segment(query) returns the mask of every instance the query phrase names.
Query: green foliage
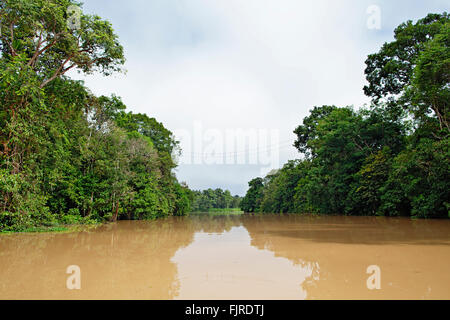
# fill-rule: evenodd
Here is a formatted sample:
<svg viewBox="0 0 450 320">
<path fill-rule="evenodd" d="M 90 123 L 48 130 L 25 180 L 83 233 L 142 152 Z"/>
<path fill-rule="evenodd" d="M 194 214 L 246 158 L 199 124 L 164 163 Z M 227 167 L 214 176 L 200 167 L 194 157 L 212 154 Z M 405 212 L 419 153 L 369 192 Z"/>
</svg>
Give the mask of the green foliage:
<svg viewBox="0 0 450 320">
<path fill-rule="evenodd" d="M 297 136 L 297 140 L 295 141 L 294 145 L 299 151 L 309 157 L 311 151 L 311 147 L 309 145 L 310 141 L 315 139 L 317 135 L 317 131 L 316 130 L 320 120 L 328 116 L 332 111 L 337 108 L 334 106 L 324 106 L 320 107 L 315 107 L 310 111 L 310 115 L 304 118 L 303 124 L 297 127 L 294 132 Z"/>
<path fill-rule="evenodd" d="M 364 88 L 365 93 L 377 102 L 383 98 L 410 112 L 419 125 L 427 125 L 434 135 L 445 136 L 449 128 L 449 111 L 448 106 L 449 96 L 450 58 L 449 43 L 450 23 L 448 13 L 430 14 L 415 23 L 409 21 L 400 25 L 395 31 L 395 41 L 384 44 L 378 53 L 369 55 L 366 63 L 367 67 L 365 72 L 369 85 Z"/>
<path fill-rule="evenodd" d="M 219 188 L 214 190 L 210 189 L 199 191 L 193 191 L 192 195 L 193 199 L 191 211 L 194 212 L 211 212 L 216 210 L 227 209 L 234 209 L 239 207 L 241 200 L 240 196 L 232 196 L 229 190 L 223 190 Z"/>
<path fill-rule="evenodd" d="M 241 202 L 241 209 L 245 212 L 259 212 L 262 200 L 264 186 L 262 178 L 255 178 L 249 182 L 249 189 L 244 197 Z"/>
<path fill-rule="evenodd" d="M 374 54 L 369 55 L 366 61 L 367 66 L 365 72 L 369 85 L 364 88 L 364 92 L 369 96 L 377 100 L 381 98 L 402 94 L 406 88 L 410 85 L 416 64 L 416 59 L 422 52 L 427 43 L 434 38 L 440 33 L 444 24 L 448 24 L 449 18 L 447 13 L 441 14 L 430 14 L 415 23 L 408 21 L 397 27 L 394 32 L 395 41 L 384 44 L 379 52 Z"/>
<path fill-rule="evenodd" d="M 261 204 L 261 212 L 284 213 L 291 213 L 296 211 L 294 198 L 296 194 L 296 188 L 300 180 L 303 176 L 304 171 L 302 169 L 303 166 L 301 161 L 289 161 L 281 170 L 270 173 L 264 180 L 264 185 L 265 185 L 263 197 Z"/>
<path fill-rule="evenodd" d="M 42 88 L 71 69 L 76 68 L 85 73 L 91 73 L 97 71 L 107 75 L 114 71 L 120 71 L 124 62 L 123 49 L 118 40 L 110 23 L 97 16 L 81 13 L 79 28 L 70 28 L 68 21 L 68 10 L 70 6 L 80 6 L 77 2 L 70 0 L 4 0 L 0 6 L 1 44 L 0 48 L 4 59 L 10 59 L 19 56 L 25 57 L 27 66 L 33 69 L 40 79 L 40 87 Z"/>
<path fill-rule="evenodd" d="M 30 0 L 8 0 L 0 2 L 0 25 L 2 29 L 0 43 L 0 231 L 40 230 L 44 227 L 54 227 L 58 224 L 88 224 L 110 220 L 125 219 L 150 219 L 171 215 L 183 215 L 189 212 L 192 200 L 191 192 L 187 186 L 179 184 L 171 170 L 176 167 L 171 155 L 179 147 L 171 132 L 153 118 L 125 111 L 126 107 L 119 97 L 95 97 L 81 82 L 68 79 L 64 74 L 74 67 L 85 73 L 99 71 L 106 75 L 114 71 L 119 71 L 124 60 L 122 47 L 119 43 L 110 23 L 96 16 L 82 14 L 80 29 L 70 29 L 67 24 L 67 8 L 76 2 L 69 0 Z"/>
<path fill-rule="evenodd" d="M 397 216 L 402 215 L 420 218 L 449 218 L 450 199 L 449 108 L 450 57 L 449 42 L 450 27 L 448 13 L 430 15 L 414 24 L 410 21 L 399 26 L 395 31 L 395 41 L 385 44 L 378 53 L 370 55 L 367 60 L 366 74 L 369 85 L 364 88 L 365 93 L 374 99 L 370 108 L 356 111 L 349 107 L 343 108 L 332 106 L 315 107 L 294 132 L 297 137 L 294 146 L 306 156 L 304 160 L 291 161 L 280 170 L 265 177 L 252 180 L 248 191 L 242 202 L 242 209 L 247 212 L 345 214 L 350 215 L 376 215 Z"/>
<path fill-rule="evenodd" d="M 387 182 L 382 196 L 384 213 L 391 215 L 397 212 L 410 215 L 418 218 L 449 217 L 450 189 L 450 164 L 449 139 L 434 141 L 428 138 L 424 138 L 414 145 L 410 145 L 393 160 L 393 167 Z"/>
<path fill-rule="evenodd" d="M 450 113 L 449 105 L 450 95 L 449 85 L 450 81 L 450 22 L 446 22 L 442 27 L 439 34 L 436 35 L 433 40 L 427 42 L 416 60 L 416 66 L 412 76 L 411 85 L 406 92 L 406 97 L 410 100 L 413 107 L 412 110 L 415 116 L 422 123 L 426 123 L 437 118 L 439 127 L 436 134 L 443 137 L 449 129 Z M 430 114 L 435 114 L 433 115 L 430 120 Z"/>
</svg>

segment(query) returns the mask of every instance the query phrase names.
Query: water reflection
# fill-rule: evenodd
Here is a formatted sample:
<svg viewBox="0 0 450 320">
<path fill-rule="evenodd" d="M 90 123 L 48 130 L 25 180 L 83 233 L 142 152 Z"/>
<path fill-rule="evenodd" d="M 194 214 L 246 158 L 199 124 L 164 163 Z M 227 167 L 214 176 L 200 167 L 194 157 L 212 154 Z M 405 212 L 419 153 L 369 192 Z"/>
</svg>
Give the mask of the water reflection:
<svg viewBox="0 0 450 320">
<path fill-rule="evenodd" d="M 151 222 L 121 222 L 100 227 L 93 231 L 65 234 L 35 234 L 6 236 L 0 238 L 0 272 L 2 276 L 0 288 L 0 298 L 14 299 L 18 298 L 23 299 L 171 299 L 178 294 L 177 265 L 169 260 L 178 249 L 192 242 L 195 226 L 182 219 L 173 218 Z M 82 290 L 66 290 L 66 280 L 68 276 L 65 272 L 67 267 L 74 264 L 81 267 Z"/>
<path fill-rule="evenodd" d="M 303 286 L 308 294 L 307 299 L 450 299 L 450 275 L 444 270 L 450 262 L 450 222 L 446 220 L 413 220 L 402 218 L 366 217 L 323 217 L 288 215 L 283 216 L 273 215 L 242 217 L 242 223 L 248 231 L 252 239 L 251 244 L 258 248 L 273 251 L 277 257 L 284 257 L 302 266 L 312 263 L 317 265 L 315 278 L 306 280 Z M 366 282 L 368 277 L 366 270 L 369 265 L 379 265 L 382 273 L 382 290 L 367 290 Z"/>
<path fill-rule="evenodd" d="M 288 259 L 281 257 L 275 257 L 273 252 L 265 249 L 259 249 L 251 245 L 251 238 L 246 228 L 242 226 L 235 226 L 231 230 L 212 235 L 202 232 L 196 233 L 193 243 L 187 247 L 178 251 L 172 260 L 179 265 L 180 293 L 178 299 L 276 299 L 305 299 L 307 294 L 302 285 L 307 278 L 316 278 L 318 273 L 318 263 L 310 263 L 296 264 Z"/>
<path fill-rule="evenodd" d="M 366 217 L 309 217 L 290 215 L 280 215 L 246 216 L 205 216 L 177 217 L 154 221 L 123 221 L 83 232 L 63 234 L 23 234 L 0 236 L 0 299 L 393 299 L 450 299 L 450 276 L 445 270 L 450 261 L 450 221 L 419 221 Z M 380 266 L 382 273 L 382 290 L 371 291 L 366 288 L 366 267 L 374 264 Z M 81 267 L 82 290 L 66 290 L 66 267 L 75 264 Z"/>
<path fill-rule="evenodd" d="M 366 217 L 336 216 L 269 215 L 244 215 L 242 219 L 243 224 L 254 232 L 262 232 L 268 236 L 281 237 L 324 243 L 363 244 L 371 245 L 390 244 L 431 245 L 450 245 L 450 220 L 415 220 L 404 218 Z"/>
</svg>

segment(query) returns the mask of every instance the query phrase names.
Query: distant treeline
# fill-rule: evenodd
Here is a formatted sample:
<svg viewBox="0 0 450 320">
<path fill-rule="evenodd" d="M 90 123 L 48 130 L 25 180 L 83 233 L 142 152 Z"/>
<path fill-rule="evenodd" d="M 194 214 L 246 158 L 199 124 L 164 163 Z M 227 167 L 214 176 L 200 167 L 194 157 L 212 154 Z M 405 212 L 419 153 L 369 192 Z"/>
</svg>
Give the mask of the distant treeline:
<svg viewBox="0 0 450 320">
<path fill-rule="evenodd" d="M 395 31 L 395 40 L 382 46 L 380 52 L 368 56 L 365 72 L 368 84 L 364 89 L 365 94 L 373 99 L 371 106 L 357 111 L 350 107 L 323 106 L 314 108 L 295 131 L 296 136 L 295 147 L 305 156 L 300 160 L 290 161 L 280 170 L 272 172 L 264 178 L 257 178 L 249 182 L 249 189 L 241 204 L 241 209 L 247 212 L 302 213 L 361 215 L 407 216 L 424 218 L 449 217 L 450 201 L 450 154 L 449 150 L 450 136 L 449 124 L 450 78 L 450 26 L 448 13 L 431 14 L 415 23 L 409 21 L 400 25 Z"/>
<path fill-rule="evenodd" d="M 239 208 L 241 199 L 238 195 L 232 196 L 229 190 L 223 190 L 219 188 L 214 190 L 213 189 L 209 189 L 202 191 L 193 191 L 193 200 L 191 208 L 191 212 L 207 212 L 213 209 L 218 209 Z"/>
<path fill-rule="evenodd" d="M 84 73 L 100 72 L 106 75 L 119 70 L 125 61 L 122 48 L 110 23 L 95 15 L 82 14 L 78 28 L 70 28 L 67 22 L 68 7 L 78 3 L 72 0 L 7 0 L 0 2 L 0 231 L 20 231 L 42 226 L 54 226 L 59 224 L 88 223 L 122 219 L 144 219 L 172 215 L 182 215 L 190 211 L 192 195 L 187 186 L 179 183 L 173 172 L 176 165 L 171 155 L 178 151 L 178 144 L 171 132 L 153 118 L 128 112 L 119 97 L 97 97 L 80 81 L 73 81 L 63 74 L 74 68 Z"/>
</svg>

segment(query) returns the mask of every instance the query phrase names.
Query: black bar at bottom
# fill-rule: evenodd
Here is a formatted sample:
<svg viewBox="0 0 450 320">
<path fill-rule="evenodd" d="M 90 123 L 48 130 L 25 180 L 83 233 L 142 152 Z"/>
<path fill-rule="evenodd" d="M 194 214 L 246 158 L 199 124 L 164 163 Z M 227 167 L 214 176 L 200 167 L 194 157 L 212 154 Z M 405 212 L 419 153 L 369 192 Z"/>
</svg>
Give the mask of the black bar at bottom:
<svg viewBox="0 0 450 320">
<path fill-rule="evenodd" d="M 450 306 L 449 301 L 255 301 L 226 301 L 222 300 L 200 301 L 155 301 L 150 301 L 0 301 L 0 312 L 12 311 L 11 315 L 24 316 L 42 316 L 46 319 L 53 316 L 59 319 L 69 317 L 89 318 L 98 316 L 100 320 L 108 317 L 130 319 L 230 319 L 301 319 L 313 317 L 319 319 L 326 316 L 363 319 L 376 317 L 382 319 L 396 315 L 403 319 L 408 315 L 417 315 L 423 312 L 429 316 L 440 313 L 441 309 L 444 315 Z"/>
</svg>

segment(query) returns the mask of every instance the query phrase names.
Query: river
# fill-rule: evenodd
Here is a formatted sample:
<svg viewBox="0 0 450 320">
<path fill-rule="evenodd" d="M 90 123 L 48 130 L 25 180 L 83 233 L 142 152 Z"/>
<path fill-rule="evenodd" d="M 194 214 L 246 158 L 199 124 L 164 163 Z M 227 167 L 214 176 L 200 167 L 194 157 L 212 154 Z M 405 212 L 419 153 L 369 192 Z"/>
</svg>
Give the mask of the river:
<svg viewBox="0 0 450 320">
<path fill-rule="evenodd" d="M 121 221 L 78 232 L 0 235 L 0 299 L 450 299 L 450 274 L 447 269 L 450 264 L 450 220 L 412 220 L 403 218 L 278 215 L 203 216 L 174 217 L 153 221 Z M 67 268 L 72 265 L 78 266 L 81 289 L 68 290 L 67 285 Z M 366 280 L 373 276 L 378 277 L 380 287 L 370 290 Z M 379 273 L 367 273 L 368 266 L 376 266 Z"/>
</svg>

